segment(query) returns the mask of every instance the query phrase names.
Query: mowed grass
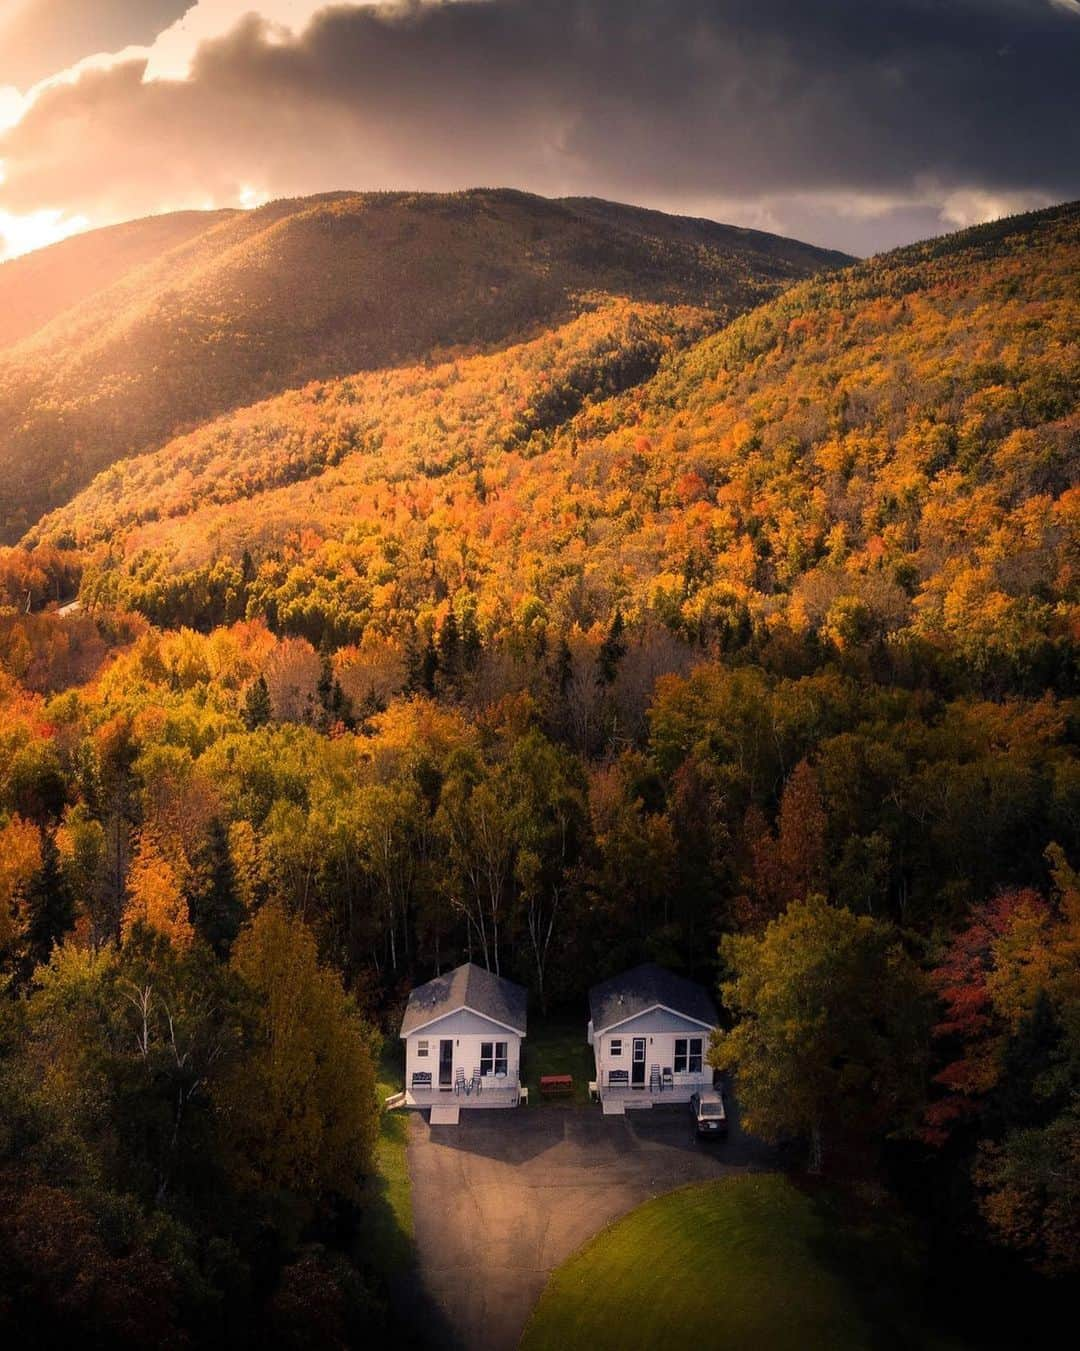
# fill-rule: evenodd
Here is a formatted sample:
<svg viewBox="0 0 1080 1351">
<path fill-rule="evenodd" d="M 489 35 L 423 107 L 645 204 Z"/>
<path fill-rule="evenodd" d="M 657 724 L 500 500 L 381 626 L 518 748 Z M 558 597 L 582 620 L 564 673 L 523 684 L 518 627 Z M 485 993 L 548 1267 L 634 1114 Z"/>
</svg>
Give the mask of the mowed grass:
<svg viewBox="0 0 1080 1351">
<path fill-rule="evenodd" d="M 605 1230 L 553 1273 L 524 1334 L 521 1351 L 564 1351 L 570 1347 L 587 1347 L 591 1351 L 653 1351 L 673 1345 L 710 1351 L 851 1351 L 893 1344 L 867 1325 L 854 1293 L 822 1254 L 830 1247 L 828 1225 L 810 1199 L 779 1174 L 757 1174 L 691 1186 L 653 1200 Z"/>
<path fill-rule="evenodd" d="M 413 1217 L 410 1180 L 407 1161 L 409 1113 L 382 1111 L 375 1151 L 375 1175 L 369 1180 L 365 1247 L 386 1275 L 398 1274 L 413 1261 Z M 387 1037 L 376 1066 L 377 1076 L 376 1090 L 380 1105 L 389 1096 L 400 1091 L 403 1071 L 401 1046 L 397 1039 Z"/>
<path fill-rule="evenodd" d="M 523 1047 L 522 1064 L 523 1083 L 529 1088 L 529 1106 L 581 1104 L 588 1103 L 588 1084 L 595 1076 L 595 1064 L 592 1051 L 586 1040 L 586 1021 L 582 1018 L 553 1018 L 530 1017 L 528 1034 Z M 540 1091 L 541 1075 L 570 1074 L 574 1082 L 573 1095 L 561 1095 L 545 1098 Z"/>
</svg>

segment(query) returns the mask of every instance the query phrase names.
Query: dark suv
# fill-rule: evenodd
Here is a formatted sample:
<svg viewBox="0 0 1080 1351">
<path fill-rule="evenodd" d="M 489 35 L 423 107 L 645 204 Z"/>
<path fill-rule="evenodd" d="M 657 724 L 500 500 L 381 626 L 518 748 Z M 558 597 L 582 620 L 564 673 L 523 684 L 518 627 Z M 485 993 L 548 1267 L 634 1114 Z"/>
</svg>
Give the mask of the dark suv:
<svg viewBox="0 0 1080 1351">
<path fill-rule="evenodd" d="M 694 1120 L 697 1136 L 704 1138 L 722 1138 L 727 1136 L 728 1125 L 723 1097 L 719 1090 L 694 1092 L 690 1099 L 690 1107 Z"/>
</svg>

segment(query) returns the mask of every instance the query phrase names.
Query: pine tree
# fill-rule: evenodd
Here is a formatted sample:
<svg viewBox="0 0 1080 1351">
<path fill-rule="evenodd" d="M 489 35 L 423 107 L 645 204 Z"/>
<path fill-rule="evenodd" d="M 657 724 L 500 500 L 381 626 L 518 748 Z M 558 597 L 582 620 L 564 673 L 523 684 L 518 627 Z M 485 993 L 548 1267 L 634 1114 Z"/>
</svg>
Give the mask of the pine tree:
<svg viewBox="0 0 1080 1351">
<path fill-rule="evenodd" d="M 75 903 L 68 883 L 64 875 L 54 832 L 41 830 L 41 864 L 28 882 L 25 895 L 25 908 L 27 916 L 26 951 L 28 974 L 38 965 L 47 962 L 54 946 L 75 926 Z"/>
<path fill-rule="evenodd" d="M 474 608 L 470 604 L 463 612 L 460 626 L 462 667 L 464 671 L 472 671 L 476 668 L 482 649 L 482 642 Z"/>
<path fill-rule="evenodd" d="M 616 609 L 607 634 L 599 650 L 597 661 L 597 678 L 600 684 L 611 685 L 616 677 L 619 663 L 627 651 L 624 635 L 625 626 L 621 610 Z"/>
<path fill-rule="evenodd" d="M 414 626 L 406 638 L 405 648 L 406 688 L 409 693 L 422 693 L 433 694 L 435 690 L 435 681 L 439 665 L 438 653 L 434 641 L 430 636 L 424 641 Z"/>
<path fill-rule="evenodd" d="M 246 728 L 251 731 L 270 722 L 272 715 L 272 705 L 268 685 L 261 673 L 248 687 L 245 696 L 243 718 Z"/>
<path fill-rule="evenodd" d="M 461 663 L 461 647 L 458 623 L 454 611 L 450 610 L 440 628 L 438 638 L 438 656 L 439 666 L 446 680 L 452 685 L 456 685 L 460 675 Z"/>
<path fill-rule="evenodd" d="M 423 653 L 420 670 L 420 688 L 425 692 L 431 695 L 435 694 L 436 680 L 439 669 L 440 662 L 434 639 L 429 637 Z"/>
<path fill-rule="evenodd" d="M 227 955 L 242 923 L 244 911 L 238 895 L 237 880 L 225 825 L 219 817 L 211 819 L 206 838 L 195 861 L 195 882 L 191 897 L 191 914 L 196 929 L 220 957 Z"/>
</svg>

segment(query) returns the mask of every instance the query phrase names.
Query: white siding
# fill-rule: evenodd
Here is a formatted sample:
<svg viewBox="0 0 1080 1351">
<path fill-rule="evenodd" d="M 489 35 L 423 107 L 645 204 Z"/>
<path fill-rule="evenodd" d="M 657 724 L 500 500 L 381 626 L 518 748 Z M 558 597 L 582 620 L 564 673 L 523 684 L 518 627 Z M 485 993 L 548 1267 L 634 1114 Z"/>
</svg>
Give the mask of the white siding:
<svg viewBox="0 0 1080 1351">
<path fill-rule="evenodd" d="M 420 1071 L 430 1072 L 433 1090 L 439 1087 L 440 1041 L 453 1040 L 453 1056 L 451 1072 L 451 1087 L 460 1068 L 467 1080 L 471 1080 L 474 1070 L 481 1069 L 481 1049 L 484 1042 L 505 1042 L 507 1046 L 507 1079 L 498 1081 L 508 1086 L 519 1082 L 522 1037 L 467 1011 L 461 1011 L 442 1018 L 432 1025 L 409 1034 L 405 1039 L 405 1089 L 411 1089 L 413 1074 Z M 421 1044 L 427 1043 L 427 1056 L 420 1054 Z"/>
<path fill-rule="evenodd" d="M 625 1070 L 632 1081 L 634 1038 L 641 1038 L 645 1041 L 644 1088 L 649 1089 L 652 1066 L 672 1070 L 673 1090 L 667 1090 L 658 1101 L 678 1102 L 688 1100 L 693 1091 L 712 1084 L 712 1071 L 707 1062 L 709 1030 L 689 1020 L 662 1010 L 653 1010 L 636 1017 L 619 1027 L 594 1036 L 593 1043 L 597 1069 L 597 1081 L 602 1094 L 609 1086 L 609 1071 Z M 686 1068 L 676 1072 L 675 1045 L 680 1038 L 689 1041 L 701 1039 L 701 1065 L 699 1070 L 690 1070 L 688 1056 Z M 619 1044 L 621 1053 L 614 1055 L 612 1042 Z"/>
</svg>

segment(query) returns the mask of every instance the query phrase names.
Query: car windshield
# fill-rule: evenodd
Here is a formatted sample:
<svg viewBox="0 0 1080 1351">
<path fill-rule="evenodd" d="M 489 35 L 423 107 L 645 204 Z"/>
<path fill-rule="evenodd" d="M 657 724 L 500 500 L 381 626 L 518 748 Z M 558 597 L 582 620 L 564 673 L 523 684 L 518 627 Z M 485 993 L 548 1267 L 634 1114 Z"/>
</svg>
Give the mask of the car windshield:
<svg viewBox="0 0 1080 1351">
<path fill-rule="evenodd" d="M 724 1114 L 724 1109 L 721 1101 L 702 1101 L 700 1104 L 700 1115 L 704 1117 L 722 1117 Z"/>
</svg>

